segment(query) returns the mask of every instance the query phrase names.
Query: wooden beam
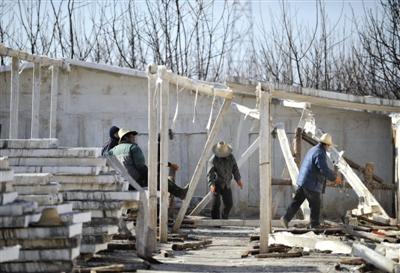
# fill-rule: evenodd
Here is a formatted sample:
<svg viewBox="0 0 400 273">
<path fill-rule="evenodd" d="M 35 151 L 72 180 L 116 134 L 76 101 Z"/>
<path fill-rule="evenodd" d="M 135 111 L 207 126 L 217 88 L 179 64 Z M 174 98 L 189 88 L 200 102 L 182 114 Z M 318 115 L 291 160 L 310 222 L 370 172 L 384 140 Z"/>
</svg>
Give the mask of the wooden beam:
<svg viewBox="0 0 400 273">
<path fill-rule="evenodd" d="M 15 57 L 12 58 L 11 83 L 10 106 L 10 121 L 9 138 L 12 139 L 18 139 L 18 132 L 19 110 L 19 99 L 20 95 L 19 86 L 19 59 Z"/>
<path fill-rule="evenodd" d="M 165 80 L 160 81 L 160 160 L 160 188 L 161 194 L 159 212 L 160 210 L 159 223 L 159 232 L 160 242 L 166 243 L 168 239 L 168 208 L 169 204 L 168 183 L 168 176 L 169 172 L 168 167 L 168 155 L 169 145 L 168 141 L 169 117 L 169 81 Z M 158 76 L 160 80 L 165 78 L 166 68 L 163 66 L 158 66 Z"/>
<path fill-rule="evenodd" d="M 173 227 L 173 231 L 176 232 L 180 227 L 190 202 L 191 198 L 192 198 L 198 183 L 201 173 L 205 166 L 207 160 L 210 156 L 212 147 L 214 143 L 219 131 L 222 126 L 222 123 L 224 116 L 229 109 L 231 104 L 231 100 L 225 99 L 221 108 L 218 114 L 211 130 L 209 134 L 204 148 L 201 154 L 198 164 L 197 164 L 189 185 L 189 188 L 186 197 L 183 201 L 176 220 Z"/>
<path fill-rule="evenodd" d="M 166 71 L 164 75 L 163 74 L 163 79 L 168 80 L 171 84 L 178 85 L 183 88 L 193 91 L 198 91 L 203 94 L 208 95 L 221 97 L 227 99 L 232 99 L 233 95 L 232 91 L 228 87 L 211 83 L 195 80 L 185 77 L 174 74 L 172 71 Z"/>
<path fill-rule="evenodd" d="M 396 266 L 394 262 L 390 259 L 360 243 L 354 243 L 352 247 L 352 253 L 353 255 L 361 258 L 367 262 L 372 264 L 377 268 L 386 272 L 394 273 L 395 271 Z"/>
<path fill-rule="evenodd" d="M 268 237 L 271 232 L 272 208 L 271 172 L 271 150 L 270 125 L 271 121 L 270 110 L 270 104 L 271 96 L 269 91 L 261 91 L 261 84 L 258 87 L 260 102 L 260 131 L 259 135 L 260 139 L 259 155 L 260 191 L 260 254 L 267 253 L 268 251 Z"/>
<path fill-rule="evenodd" d="M 237 161 L 238 168 L 242 168 L 241 167 L 254 152 L 258 149 L 259 143 L 259 137 L 257 137 L 253 143 L 246 150 Z M 209 203 L 212 199 L 212 193 L 208 192 L 206 195 L 198 204 L 192 211 L 189 215 L 192 216 L 199 215 L 199 214 Z"/>
<path fill-rule="evenodd" d="M 292 188 L 294 192 L 297 190 L 297 179 L 299 174 L 299 170 L 292 155 L 292 153 L 290 149 L 290 145 L 288 140 L 284 129 L 284 124 L 280 123 L 276 125 L 276 130 L 280 146 L 291 178 L 292 184 Z M 301 210 L 303 214 L 305 220 L 309 220 L 310 218 L 310 210 L 309 205 L 307 200 L 305 200 L 301 206 Z"/>
<path fill-rule="evenodd" d="M 157 184 L 158 180 L 157 173 L 157 157 L 158 153 L 157 138 L 157 111 L 155 103 L 156 81 L 157 66 L 153 65 L 149 65 L 148 68 L 148 136 L 148 182 L 149 198 L 148 203 L 149 211 L 149 228 L 155 231 L 157 230 Z M 156 243 L 156 232 L 153 232 L 153 238 L 148 238 Z"/>
<path fill-rule="evenodd" d="M 392 122 L 394 134 L 394 157 L 395 155 L 394 162 L 394 180 L 397 187 L 396 197 L 396 215 L 397 223 L 400 224 L 400 157 L 399 159 L 400 153 L 400 115 L 396 115 L 392 117 Z"/>
<path fill-rule="evenodd" d="M 52 66 L 51 75 L 51 84 L 50 105 L 50 110 L 49 131 L 49 137 L 52 138 L 57 138 L 57 106 L 58 102 L 59 80 L 59 67 L 55 66 Z"/>
<path fill-rule="evenodd" d="M 40 98 L 41 76 L 41 68 L 40 63 L 34 63 L 33 74 L 32 95 L 32 109 L 31 130 L 31 138 L 39 138 L 39 132 L 40 102 Z"/>
<path fill-rule="evenodd" d="M 302 139 L 302 135 L 303 129 L 301 128 L 296 128 L 295 140 L 294 145 L 294 159 L 296 163 L 296 164 L 299 168 L 301 164 L 302 143 L 301 144 Z"/>
</svg>

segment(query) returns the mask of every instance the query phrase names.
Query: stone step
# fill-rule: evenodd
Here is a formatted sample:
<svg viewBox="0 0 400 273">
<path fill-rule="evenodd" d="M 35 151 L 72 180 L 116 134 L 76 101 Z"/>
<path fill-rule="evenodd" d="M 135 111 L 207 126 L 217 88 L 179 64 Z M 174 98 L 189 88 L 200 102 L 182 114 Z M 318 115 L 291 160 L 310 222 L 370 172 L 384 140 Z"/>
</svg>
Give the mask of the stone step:
<svg viewBox="0 0 400 273">
<path fill-rule="evenodd" d="M 6 205 L 0 206 L 0 217 L 3 216 L 17 216 L 34 212 L 37 210 L 38 206 L 36 202 L 28 201 L 18 200 L 14 202 Z"/>
<path fill-rule="evenodd" d="M 73 205 L 70 203 L 61 203 L 63 204 L 54 205 L 50 205 L 40 206 L 37 210 L 41 212 L 43 209 L 50 208 L 54 208 L 56 209 L 58 214 L 64 214 L 73 212 Z"/>
<path fill-rule="evenodd" d="M 114 183 L 119 181 L 119 177 L 117 175 L 111 174 L 90 175 L 70 174 L 55 174 L 53 180 L 59 182 L 63 184 L 70 183 L 78 183 L 82 184 L 87 183 L 96 183 L 101 184 L 106 183 L 104 184 Z"/>
<path fill-rule="evenodd" d="M 108 172 L 108 167 L 102 166 L 104 167 L 99 167 L 77 166 L 14 166 L 13 168 L 16 173 L 41 173 L 64 174 L 70 174 L 93 175 L 97 175 L 101 173 L 102 172 Z"/>
<path fill-rule="evenodd" d="M 80 250 L 81 253 L 89 254 L 94 253 L 96 253 L 100 251 L 105 250 L 108 248 L 108 243 L 104 243 L 102 244 L 82 244 Z"/>
<path fill-rule="evenodd" d="M 14 190 L 18 192 L 20 195 L 39 194 L 37 195 L 46 194 L 54 194 L 58 193 L 61 187 L 60 183 L 54 182 L 50 182 L 50 184 L 46 185 L 34 185 L 36 186 L 28 185 L 14 185 Z"/>
<path fill-rule="evenodd" d="M 5 182 L 13 181 L 14 179 L 14 172 L 11 168 L 10 170 L 0 170 L 0 183 Z"/>
<path fill-rule="evenodd" d="M 0 193 L 0 205 L 5 205 L 14 202 L 18 196 L 18 193 L 16 192 L 3 192 L 5 193 Z"/>
<path fill-rule="evenodd" d="M 58 148 L 56 149 L 0 149 L 0 156 L 6 156 L 10 158 L 15 157 L 44 157 L 49 158 L 54 157 L 69 158 L 92 157 L 96 158 L 97 157 L 101 157 L 101 148 Z"/>
<path fill-rule="evenodd" d="M 48 261 L 70 261 L 74 259 L 79 256 L 80 252 L 80 246 L 70 249 L 69 248 L 65 249 L 58 249 L 26 250 L 22 249 L 20 250 L 20 254 L 19 261 L 23 262 L 36 261 L 41 261 L 39 262 Z"/>
<path fill-rule="evenodd" d="M 16 173 L 14 177 L 14 185 L 46 185 L 50 183 L 50 181 L 56 181 L 51 173 Z"/>
<path fill-rule="evenodd" d="M 8 158 L 3 156 L 1 156 L 1 151 L 0 154 L 0 170 L 8 170 L 10 169 L 9 164 Z"/>
<path fill-rule="evenodd" d="M 91 212 L 71 212 L 69 213 L 61 214 L 60 217 L 62 221 L 62 222 L 70 224 L 83 223 L 90 222 L 91 220 Z"/>
<path fill-rule="evenodd" d="M 9 261 L 18 260 L 20 252 L 20 248 L 22 248 L 18 245 L 14 245 L 16 246 L 5 247 L 1 247 L 0 250 L 0 263 L 8 262 Z"/>
<path fill-rule="evenodd" d="M 29 273 L 39 273 L 44 272 L 42 273 L 57 272 L 70 272 L 73 270 L 74 262 L 70 261 L 54 261 L 44 262 L 40 261 L 36 262 L 24 262 L 24 263 L 16 261 L 17 262 L 12 262 L 0 264 L 0 272 L 9 273 L 22 273 L 20 272 Z"/>
<path fill-rule="evenodd" d="M 72 248 L 79 247 L 81 243 L 81 236 L 79 235 L 72 238 L 52 239 L 39 239 L 35 240 L 25 239 L 14 239 L 0 240 L 0 247 L 8 246 L 19 245 L 25 250 L 32 249 L 38 250 L 39 249 L 53 249 L 68 248 Z"/>
<path fill-rule="evenodd" d="M 124 192 L 103 192 L 105 191 L 92 192 L 86 191 L 88 192 L 76 191 L 70 191 L 68 192 L 64 192 L 63 195 L 64 200 L 68 200 L 68 201 L 72 200 L 103 201 L 138 201 L 139 199 L 139 192 L 128 191 Z"/>
<path fill-rule="evenodd" d="M 118 226 L 114 225 L 108 225 L 92 226 L 88 226 L 85 223 L 82 231 L 82 235 L 84 236 L 89 235 L 100 235 L 104 234 L 111 235 L 118 234 Z"/>
<path fill-rule="evenodd" d="M 69 225 L 53 227 L 38 227 L 16 228 L 8 228 L 0 229 L 0 240 L 13 239 L 27 239 L 29 240 L 54 238 L 71 238 L 81 234 L 82 232 L 82 223 L 77 224 Z"/>
<path fill-rule="evenodd" d="M 57 193 L 55 194 L 28 195 L 20 195 L 18 196 L 18 200 L 32 201 L 37 202 L 39 206 L 51 206 L 61 204 L 63 203 L 63 198 L 62 193 Z"/>
<path fill-rule="evenodd" d="M 0 219 L 0 227 L 3 228 L 19 228 L 28 227 L 29 224 L 38 222 L 41 216 L 41 213 L 33 213 L 35 214 L 31 214 L 16 216 L 1 216 Z"/>
<path fill-rule="evenodd" d="M 45 167 L 56 166 L 60 167 L 63 166 L 71 166 L 92 167 L 101 167 L 106 165 L 106 160 L 103 158 L 49 158 L 43 157 L 45 158 L 27 157 L 20 157 L 18 158 L 9 158 L 9 162 L 11 166 L 47 166 Z"/>
<path fill-rule="evenodd" d="M 61 183 L 61 185 L 60 192 L 73 191 L 127 191 L 129 186 L 129 183 L 124 182 L 120 182 L 116 183 L 117 182 L 107 183 L 99 183 L 93 182 L 95 183 Z"/>
<path fill-rule="evenodd" d="M 68 201 L 73 204 L 73 208 L 79 210 L 111 210 L 125 208 L 137 207 L 137 205 L 138 201 L 109 201 L 105 202 L 99 201 Z"/>
<path fill-rule="evenodd" d="M 0 185 L 0 193 L 12 192 L 16 191 L 14 189 L 13 182 L 11 181 L 7 181 L 9 182 L 1 182 Z"/>
<path fill-rule="evenodd" d="M 58 146 L 58 139 L 0 139 L 0 149 L 42 149 L 57 148 Z"/>
</svg>

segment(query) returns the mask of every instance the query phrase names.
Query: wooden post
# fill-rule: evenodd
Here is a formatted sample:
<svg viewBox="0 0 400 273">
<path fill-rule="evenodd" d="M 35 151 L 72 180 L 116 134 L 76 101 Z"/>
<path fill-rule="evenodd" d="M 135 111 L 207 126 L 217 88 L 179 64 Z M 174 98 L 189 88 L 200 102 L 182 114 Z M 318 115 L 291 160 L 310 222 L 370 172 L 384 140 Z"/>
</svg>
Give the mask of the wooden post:
<svg viewBox="0 0 400 273">
<path fill-rule="evenodd" d="M 270 100 L 271 96 L 269 91 L 261 91 L 261 85 L 258 85 L 260 100 L 260 134 L 259 160 L 260 168 L 259 166 L 260 180 L 260 254 L 268 252 L 268 237 L 271 232 L 272 203 L 271 182 L 271 149 L 270 126 Z"/>
<path fill-rule="evenodd" d="M 166 243 L 168 238 L 168 208 L 169 204 L 168 187 L 168 151 L 169 145 L 168 141 L 169 117 L 169 81 L 164 79 L 161 83 L 160 104 L 160 171 L 160 189 L 161 193 L 160 204 L 160 214 L 159 218 L 160 232 L 160 242 Z M 163 79 L 163 75 L 167 69 L 164 66 L 158 67 L 159 78 Z"/>
<path fill-rule="evenodd" d="M 157 138 L 157 111 L 155 103 L 156 81 L 157 65 L 149 65 L 148 68 L 148 136 L 148 183 L 149 197 L 148 201 L 149 213 L 149 228 L 155 232 L 151 233 L 154 238 L 149 238 L 155 245 L 156 241 L 157 219 L 157 183 L 158 179 L 157 174 L 157 157 L 158 153 Z"/>
<path fill-rule="evenodd" d="M 10 107 L 10 123 L 9 138 L 12 139 L 17 139 L 18 137 L 18 126 L 19 104 L 19 98 L 20 94 L 19 89 L 19 60 L 17 57 L 13 57 L 12 59 L 11 76 L 11 84 Z"/>
<path fill-rule="evenodd" d="M 394 161 L 395 161 L 394 170 L 394 176 L 395 174 L 394 180 L 396 184 L 397 188 L 396 197 L 396 215 L 397 223 L 400 224 L 400 161 L 399 157 L 400 153 L 400 115 L 395 115 L 397 116 L 392 117 L 393 128 L 395 133 L 394 140 L 394 147 L 395 151 L 394 152 L 395 156 Z"/>
<path fill-rule="evenodd" d="M 211 129 L 209 134 L 204 148 L 202 152 L 199 160 L 197 164 L 189 185 L 189 188 L 186 197 L 183 201 L 175 222 L 173 228 L 174 233 L 179 229 L 181 225 L 186 212 L 188 208 L 189 204 L 197 186 L 200 176 L 211 153 L 211 150 L 219 131 L 222 125 L 223 118 L 225 114 L 229 109 L 231 104 L 231 99 L 225 99 L 223 104 Z"/>
<path fill-rule="evenodd" d="M 32 95 L 32 109 L 31 130 L 31 138 L 39 138 L 39 126 L 40 98 L 41 76 L 41 68 L 40 63 L 35 62 L 37 63 L 34 63 L 33 74 Z"/>
<path fill-rule="evenodd" d="M 50 112 L 49 137 L 52 138 L 56 138 L 57 126 L 57 103 L 58 99 L 59 79 L 59 67 L 53 64 L 52 69 L 51 89 L 50 106 Z"/>
<path fill-rule="evenodd" d="M 300 167 L 301 161 L 301 154 L 302 146 L 301 148 L 302 135 L 303 129 L 301 128 L 297 128 L 296 130 L 294 146 L 294 157 L 295 163 L 296 163 L 298 167 Z"/>
</svg>

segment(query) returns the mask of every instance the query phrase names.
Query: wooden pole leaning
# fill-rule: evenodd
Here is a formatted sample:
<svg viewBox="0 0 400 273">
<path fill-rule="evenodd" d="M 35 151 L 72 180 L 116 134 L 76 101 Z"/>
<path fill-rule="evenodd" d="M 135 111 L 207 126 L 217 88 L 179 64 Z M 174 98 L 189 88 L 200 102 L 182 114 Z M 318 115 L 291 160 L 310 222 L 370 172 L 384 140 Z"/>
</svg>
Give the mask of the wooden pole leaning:
<svg viewBox="0 0 400 273">
<path fill-rule="evenodd" d="M 18 137 L 18 127 L 19 105 L 19 99 L 20 95 L 19 88 L 19 59 L 16 57 L 12 57 L 11 74 L 11 84 L 10 107 L 10 121 L 9 138 L 12 139 L 17 139 Z"/>
<path fill-rule="evenodd" d="M 231 104 L 231 99 L 225 98 L 222 106 L 210 131 L 204 148 L 202 152 L 199 160 L 197 164 L 189 185 L 189 188 L 186 197 L 183 201 L 175 222 L 173 227 L 173 231 L 176 232 L 180 227 L 184 218 L 184 217 L 194 193 L 200 178 L 200 176 L 211 153 L 211 150 L 220 129 L 222 127 L 222 123 L 224 116 L 229 109 Z"/>
<path fill-rule="evenodd" d="M 33 74 L 32 95 L 32 108 L 31 129 L 31 138 L 39 138 L 39 128 L 40 106 L 40 98 L 41 76 L 41 67 L 40 63 L 34 63 Z"/>
<path fill-rule="evenodd" d="M 160 242 L 166 243 L 168 238 L 168 208 L 169 204 L 168 185 L 168 151 L 169 145 L 168 140 L 169 118 L 169 81 L 165 80 L 164 73 L 166 72 L 166 68 L 163 66 L 158 66 L 158 76 L 161 81 L 160 84 L 160 152 L 160 192 L 161 190 L 159 223 L 160 229 Z"/>
<path fill-rule="evenodd" d="M 158 180 L 157 173 L 157 153 L 158 155 L 157 146 L 157 111 L 155 101 L 156 93 L 157 69 L 157 65 L 149 65 L 147 69 L 148 83 L 148 183 L 149 197 L 148 201 L 149 213 L 149 228 L 155 232 L 150 233 L 152 234 L 153 238 L 149 238 L 149 241 L 153 241 L 154 244 L 156 244 L 157 226 L 157 184 Z"/>
<path fill-rule="evenodd" d="M 260 139 L 259 155 L 260 191 L 260 253 L 268 253 L 268 237 L 271 232 L 272 204 L 271 170 L 271 156 L 270 119 L 270 104 L 271 96 L 270 91 L 261 91 L 261 85 L 259 84 L 257 88 L 260 99 L 260 131 L 259 135 Z"/>
</svg>

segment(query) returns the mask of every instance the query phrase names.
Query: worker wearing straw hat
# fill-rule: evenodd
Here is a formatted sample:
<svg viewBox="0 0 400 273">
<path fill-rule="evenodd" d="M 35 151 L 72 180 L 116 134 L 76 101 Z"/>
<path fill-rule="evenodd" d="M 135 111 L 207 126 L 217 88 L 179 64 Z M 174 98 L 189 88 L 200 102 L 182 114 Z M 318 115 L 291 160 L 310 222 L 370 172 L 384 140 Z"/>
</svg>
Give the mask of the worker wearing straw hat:
<svg viewBox="0 0 400 273">
<path fill-rule="evenodd" d="M 224 204 L 224 208 L 222 212 L 222 219 L 228 219 L 230 211 L 233 205 L 232 196 L 232 192 L 230 186 L 232 178 L 233 177 L 240 188 L 243 189 L 243 184 L 239 170 L 235 159 L 232 153 L 232 147 L 224 142 L 221 141 L 213 146 L 213 151 L 214 155 L 211 159 L 211 164 L 210 169 L 208 172 L 208 182 L 212 196 L 212 208 L 211 215 L 212 219 L 220 219 L 220 199 L 222 198 Z"/>
<path fill-rule="evenodd" d="M 326 179 L 337 182 L 336 183 L 341 184 L 341 177 L 337 175 L 328 167 L 326 153 L 330 149 L 333 144 L 331 134 L 326 133 L 321 136 L 318 144 L 311 148 L 307 153 L 301 165 L 297 181 L 298 188 L 292 201 L 285 214 L 281 219 L 282 225 L 287 228 L 290 221 L 294 216 L 306 198 L 309 203 L 311 211 L 311 222 L 310 224 L 311 228 L 317 228 L 320 224 L 319 219 L 320 213 L 321 197 Z"/>
</svg>

